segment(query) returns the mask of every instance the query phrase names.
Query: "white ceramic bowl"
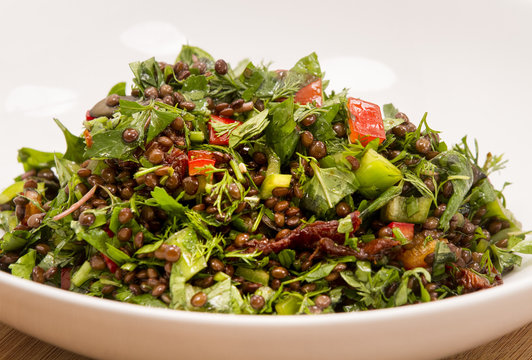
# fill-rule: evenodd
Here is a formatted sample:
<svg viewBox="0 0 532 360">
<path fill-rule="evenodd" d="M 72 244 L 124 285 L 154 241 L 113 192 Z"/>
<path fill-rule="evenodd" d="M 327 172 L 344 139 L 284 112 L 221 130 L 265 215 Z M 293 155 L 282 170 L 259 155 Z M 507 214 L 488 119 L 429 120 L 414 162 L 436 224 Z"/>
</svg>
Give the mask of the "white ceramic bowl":
<svg viewBox="0 0 532 360">
<path fill-rule="evenodd" d="M 317 51 L 332 88 L 351 87 L 351 94 L 380 104 L 392 101 L 416 122 L 428 110 L 430 126 L 443 131 L 442 137 L 450 144 L 465 134 L 480 141 L 481 152 L 505 153 L 510 163 L 505 171 L 492 177 L 498 188 L 507 180 L 514 184 L 505 190 L 508 204 L 528 229 L 532 229 L 529 209 L 532 198 L 529 142 L 532 128 L 528 103 L 532 97 L 532 22 L 532 1 L 461 1 L 431 2 L 416 0 L 405 2 L 381 1 L 273 1 L 263 2 L 234 1 L 177 3 L 173 1 L 81 2 L 23 2 L 0 5 L 1 58 L 0 117 L 1 188 L 22 170 L 16 162 L 16 150 L 24 145 L 46 150 L 64 150 L 63 138 L 50 119 L 56 116 L 72 130 L 79 131 L 86 110 L 103 97 L 114 83 L 131 79 L 127 63 L 156 55 L 159 60 L 173 61 L 183 42 L 203 47 L 215 56 L 235 62 L 244 57 L 275 62 L 273 66 L 285 68 L 310 51 Z M 179 358 L 261 359 L 282 358 L 302 359 L 327 358 L 435 358 L 466 350 L 532 321 L 532 267 L 528 258 L 524 266 L 512 273 L 501 287 L 438 302 L 369 312 L 298 317 L 258 317 L 189 313 L 148 308 L 87 297 L 36 284 L 0 272 L 0 321 L 51 343 L 91 357 L 112 359 Z"/>
</svg>

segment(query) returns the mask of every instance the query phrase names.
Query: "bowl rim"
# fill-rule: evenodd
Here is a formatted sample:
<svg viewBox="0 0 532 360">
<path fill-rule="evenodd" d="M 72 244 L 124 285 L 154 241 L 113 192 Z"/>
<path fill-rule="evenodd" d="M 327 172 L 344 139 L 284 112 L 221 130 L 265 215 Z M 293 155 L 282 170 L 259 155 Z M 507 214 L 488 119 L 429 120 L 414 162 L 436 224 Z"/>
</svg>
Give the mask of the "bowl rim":
<svg viewBox="0 0 532 360">
<path fill-rule="evenodd" d="M 282 326 L 303 327 L 301 326 L 349 323 L 386 322 L 392 320 L 399 320 L 428 315 L 433 313 L 452 312 L 464 307 L 477 306 L 482 303 L 496 302 L 508 297 L 517 296 L 527 293 L 532 294 L 532 278 L 522 278 L 495 287 L 432 302 L 397 307 L 355 312 L 321 314 L 317 316 L 286 315 L 282 316 L 275 316 L 248 314 L 228 314 L 204 312 L 199 312 L 150 307 L 90 296 L 61 289 L 16 277 L 0 270 L 0 284 L 6 284 L 12 288 L 20 291 L 53 300 L 58 304 L 67 303 L 83 308 L 89 308 L 96 311 L 136 317 L 140 319 L 149 319 L 153 321 L 176 322 L 185 322 L 216 325 L 228 325 L 240 327 L 259 326 L 273 327 Z M 532 272 L 532 264 L 528 263 L 522 267 L 521 271 Z"/>
</svg>

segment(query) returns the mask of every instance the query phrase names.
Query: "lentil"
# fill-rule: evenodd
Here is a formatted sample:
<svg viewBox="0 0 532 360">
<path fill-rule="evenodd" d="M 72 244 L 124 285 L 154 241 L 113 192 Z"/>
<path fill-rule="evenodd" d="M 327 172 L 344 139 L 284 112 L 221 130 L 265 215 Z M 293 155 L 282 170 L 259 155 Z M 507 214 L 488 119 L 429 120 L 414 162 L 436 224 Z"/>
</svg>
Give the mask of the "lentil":
<svg viewBox="0 0 532 360">
<path fill-rule="evenodd" d="M 226 74 L 228 70 L 228 66 L 226 62 L 222 59 L 220 59 L 216 61 L 215 66 L 215 70 L 218 74 L 223 75 L 225 75 Z"/>
<path fill-rule="evenodd" d="M 206 304 L 207 300 L 208 299 L 206 294 L 202 292 L 197 292 L 191 299 L 191 305 L 195 307 L 202 307 Z"/>
<path fill-rule="evenodd" d="M 139 137 L 139 133 L 136 129 L 128 128 L 122 133 L 122 140 L 123 138 L 124 142 L 129 143 L 135 142 L 138 138 Z"/>
</svg>

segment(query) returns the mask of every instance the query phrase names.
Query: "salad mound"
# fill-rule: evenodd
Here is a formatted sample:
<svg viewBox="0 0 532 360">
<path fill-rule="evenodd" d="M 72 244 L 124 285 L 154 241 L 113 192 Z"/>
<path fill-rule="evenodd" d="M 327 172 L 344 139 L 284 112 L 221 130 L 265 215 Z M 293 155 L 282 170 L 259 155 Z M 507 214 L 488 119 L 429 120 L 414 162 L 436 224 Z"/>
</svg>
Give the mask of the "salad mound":
<svg viewBox="0 0 532 360">
<path fill-rule="evenodd" d="M 19 277 L 87 295 L 155 307 L 208 312 L 254 314 L 310 314 L 370 310 L 433 301 L 501 285 L 502 275 L 522 263 L 516 252 L 532 253 L 532 244 L 513 215 L 505 208 L 502 193 L 494 189 L 487 176 L 505 165 L 502 157 L 489 154 L 484 164 L 479 163 L 477 145 L 473 151 L 465 139 L 451 149 L 427 123 L 427 113 L 417 125 L 391 104 L 380 106 L 348 95 L 348 91 L 329 92 L 315 52 L 301 59 L 290 70 L 276 70 L 244 60 L 234 68 L 197 47 L 184 46 L 173 65 L 151 59 L 129 64 L 134 76 L 131 91 L 126 96 L 126 82 L 119 83 L 86 114 L 81 135 L 77 137 L 55 119 L 68 144 L 64 153 L 22 148 L 17 155 L 25 170 L 0 196 L 0 225 L 5 232 L 0 241 L 0 269 Z"/>
</svg>

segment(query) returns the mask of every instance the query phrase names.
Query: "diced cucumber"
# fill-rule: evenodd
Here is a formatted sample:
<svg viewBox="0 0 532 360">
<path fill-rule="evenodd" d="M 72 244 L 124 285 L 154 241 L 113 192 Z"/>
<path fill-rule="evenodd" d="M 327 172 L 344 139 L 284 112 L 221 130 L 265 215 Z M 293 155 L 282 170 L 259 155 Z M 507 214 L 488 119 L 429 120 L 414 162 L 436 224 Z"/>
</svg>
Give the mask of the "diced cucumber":
<svg viewBox="0 0 532 360">
<path fill-rule="evenodd" d="M 358 191 L 363 195 L 369 198 L 376 198 L 381 193 L 402 179 L 402 174 L 400 170 L 389 161 L 373 149 L 369 149 L 364 155 L 361 160 L 359 169 L 355 173 L 359 181 L 361 186 Z"/>
<path fill-rule="evenodd" d="M 284 299 L 276 303 L 275 306 L 276 312 L 280 315 L 293 315 L 297 313 L 298 312 L 301 305 L 301 298 L 297 297 L 293 295 L 289 295 Z"/>
<path fill-rule="evenodd" d="M 268 285 L 269 279 L 269 275 L 266 271 L 262 270 L 256 270 L 243 267 L 238 267 L 235 272 L 235 275 L 243 277 L 244 279 L 255 283 L 259 283 L 263 285 Z"/>
<path fill-rule="evenodd" d="M 394 222 L 417 223 L 419 224 L 424 223 L 428 216 L 431 205 L 431 199 L 425 197 L 413 198 L 409 198 L 398 196 L 387 203 L 386 206 L 381 209 L 381 216 L 382 220 L 388 222 Z M 407 205 L 409 201 L 416 201 L 417 212 L 408 216 Z"/>
<path fill-rule="evenodd" d="M 260 195 L 261 199 L 266 199 L 272 196 L 272 192 L 274 188 L 281 187 L 287 188 L 291 186 L 290 185 L 292 175 L 284 174 L 271 174 L 266 177 L 262 184 L 261 189 Z"/>
<path fill-rule="evenodd" d="M 223 272 L 218 272 L 214 275 L 214 279 L 216 282 L 220 282 L 228 279 L 229 277 L 230 279 L 229 275 L 228 275 Z"/>
<path fill-rule="evenodd" d="M 74 286 L 79 287 L 91 277 L 91 274 L 92 268 L 89 261 L 85 261 L 81 267 L 80 266 L 79 270 L 74 273 L 71 279 L 71 282 Z"/>
<path fill-rule="evenodd" d="M 201 131 L 192 131 L 189 133 L 189 137 L 191 142 L 200 143 L 204 141 L 205 139 L 204 133 Z"/>
</svg>

